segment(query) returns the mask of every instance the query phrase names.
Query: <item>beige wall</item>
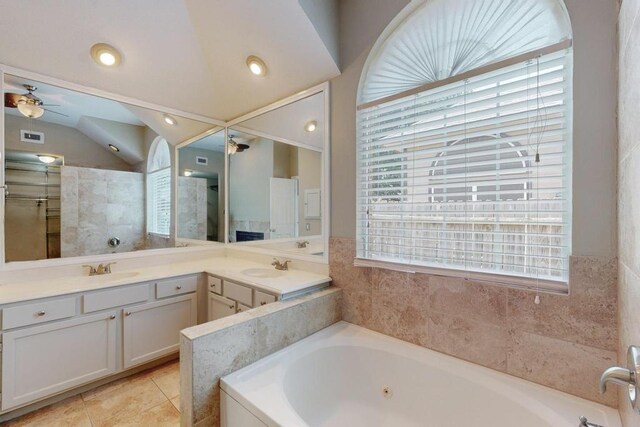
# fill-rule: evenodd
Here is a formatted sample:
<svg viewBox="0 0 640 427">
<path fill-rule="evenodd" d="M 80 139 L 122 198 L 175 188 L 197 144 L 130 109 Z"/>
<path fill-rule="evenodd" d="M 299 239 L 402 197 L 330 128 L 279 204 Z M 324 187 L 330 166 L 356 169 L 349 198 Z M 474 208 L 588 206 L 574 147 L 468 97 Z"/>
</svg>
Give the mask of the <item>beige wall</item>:
<svg viewBox="0 0 640 427">
<path fill-rule="evenodd" d="M 5 114 L 5 149 L 61 155 L 65 157 L 65 165 L 105 169 L 131 171 L 133 167 L 96 143 L 77 130 L 69 127 L 37 120 L 31 120 L 11 115 Z M 41 145 L 20 142 L 20 129 L 36 131 L 45 133 L 45 143 Z"/>
<path fill-rule="evenodd" d="M 616 80 L 616 30 L 617 4 L 615 0 L 566 0 L 574 31 L 574 100 L 573 255 L 614 256 L 616 252 Z M 369 51 L 384 28 L 408 2 L 404 0 L 348 0 L 341 3 L 341 34 L 343 74 L 331 81 L 331 138 L 332 208 L 331 235 L 337 237 L 355 237 L 356 153 L 356 135 L 355 112 L 358 83 Z M 598 31 L 593 31 L 593 23 L 598 22 Z"/>
<path fill-rule="evenodd" d="M 637 310 L 640 305 L 640 136 L 639 130 L 640 118 L 640 82 L 638 78 L 640 70 L 640 23 L 637 19 L 640 11 L 640 0 L 623 0 L 619 18 L 619 46 L 620 50 L 619 75 L 619 125 L 618 173 L 619 187 L 618 191 L 619 285 L 618 295 L 619 307 L 619 346 L 618 357 L 620 366 L 626 366 L 626 352 L 629 345 L 640 345 L 640 317 Z M 625 427 L 640 425 L 640 415 L 633 413 L 626 393 L 620 393 L 619 407 Z"/>
<path fill-rule="evenodd" d="M 566 0 L 574 31 L 574 120 L 573 255 L 570 261 L 570 295 L 541 294 L 540 305 L 534 304 L 534 292 L 506 288 L 495 284 L 419 274 L 407 274 L 372 268 L 356 268 L 352 265 L 355 254 L 356 138 L 355 111 L 358 84 L 369 50 L 387 24 L 409 2 L 402 0 L 349 0 L 341 2 L 342 76 L 331 80 L 331 220 L 330 274 L 335 285 L 343 289 L 343 315 L 345 320 L 432 349 L 576 395 L 613 406 L 618 404 L 617 389 L 599 395 L 597 382 L 602 371 L 616 362 L 617 350 L 616 183 L 616 36 L 617 2 L 613 0 Z"/>
</svg>

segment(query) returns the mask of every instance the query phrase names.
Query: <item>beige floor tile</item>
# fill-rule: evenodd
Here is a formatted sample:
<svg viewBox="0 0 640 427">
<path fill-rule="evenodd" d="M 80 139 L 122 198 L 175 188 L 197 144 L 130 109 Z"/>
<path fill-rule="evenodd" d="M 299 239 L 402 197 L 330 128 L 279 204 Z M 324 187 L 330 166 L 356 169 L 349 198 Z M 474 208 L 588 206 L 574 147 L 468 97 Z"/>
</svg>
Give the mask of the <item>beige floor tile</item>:
<svg viewBox="0 0 640 427">
<path fill-rule="evenodd" d="M 90 417 L 94 427 L 112 425 L 115 419 L 123 420 L 135 416 L 148 409 L 165 402 L 169 403 L 168 400 L 151 379 L 138 379 L 132 381 L 127 384 L 107 392 L 107 391 L 94 396 L 89 399 L 85 399 L 85 406 Z"/>
<path fill-rule="evenodd" d="M 180 409 L 180 397 L 179 395 L 171 399 L 171 402 L 178 411 L 181 412 Z"/>
<path fill-rule="evenodd" d="M 159 366 L 142 372 L 137 375 L 138 377 L 153 378 L 159 377 L 174 372 L 179 372 L 179 363 L 178 359 L 173 361 L 169 362 Z"/>
<path fill-rule="evenodd" d="M 58 403 L 46 407 L 8 422 L 3 426 L 10 427 L 91 427 L 91 422 L 87 413 L 83 402 L 80 396 L 74 396 Z"/>
<path fill-rule="evenodd" d="M 174 370 L 161 376 L 153 377 L 151 378 L 168 399 L 172 399 L 180 394 L 180 374 L 178 370 Z"/>
<path fill-rule="evenodd" d="M 107 427 L 138 427 L 142 426 L 165 427 L 176 427 L 180 425 L 180 415 L 171 402 L 167 401 L 163 403 L 136 414 L 131 414 L 123 417 L 117 416 L 100 425 Z"/>
</svg>

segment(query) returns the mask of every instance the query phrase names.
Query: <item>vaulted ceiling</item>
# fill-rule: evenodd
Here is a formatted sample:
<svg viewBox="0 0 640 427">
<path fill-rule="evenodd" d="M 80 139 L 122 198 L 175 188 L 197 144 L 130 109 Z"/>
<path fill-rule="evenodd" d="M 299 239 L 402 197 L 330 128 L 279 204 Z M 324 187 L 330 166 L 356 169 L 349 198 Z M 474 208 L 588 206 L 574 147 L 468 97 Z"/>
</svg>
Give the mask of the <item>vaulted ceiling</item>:
<svg viewBox="0 0 640 427">
<path fill-rule="evenodd" d="M 322 13 L 308 1 L 286 0 L 176 0 L 168 1 L 146 0 L 101 0 L 29 1 L 0 0 L 0 63 L 165 106 L 222 120 L 231 119 L 338 75 L 335 26 L 335 1 L 327 0 Z M 90 46 L 100 42 L 111 44 L 123 54 L 123 61 L 119 67 L 112 69 L 96 66 L 89 54 Z M 269 70 L 267 76 L 258 79 L 248 72 L 245 62 L 248 55 L 257 55 L 265 61 Z"/>
</svg>

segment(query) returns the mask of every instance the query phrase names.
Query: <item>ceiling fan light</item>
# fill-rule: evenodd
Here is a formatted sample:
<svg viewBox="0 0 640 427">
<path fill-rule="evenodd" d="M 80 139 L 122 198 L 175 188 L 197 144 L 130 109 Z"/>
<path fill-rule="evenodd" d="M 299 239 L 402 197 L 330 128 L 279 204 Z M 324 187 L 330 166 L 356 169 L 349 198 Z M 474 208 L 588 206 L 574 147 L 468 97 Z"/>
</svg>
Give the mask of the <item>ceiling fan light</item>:
<svg viewBox="0 0 640 427">
<path fill-rule="evenodd" d="M 261 77 L 265 76 L 267 73 L 267 67 L 264 61 L 260 58 L 256 56 L 252 55 L 246 58 L 246 64 L 248 68 L 249 68 L 250 72 L 256 76 Z"/>
<path fill-rule="evenodd" d="M 121 62 L 122 58 L 120 53 L 114 47 L 104 43 L 99 43 L 92 46 L 90 51 L 93 59 L 97 64 L 107 67 L 113 67 L 118 66 Z"/>
<path fill-rule="evenodd" d="M 236 143 L 232 141 L 230 141 L 228 145 L 228 154 L 233 155 L 231 154 L 235 154 L 238 150 L 238 147 Z"/>
<path fill-rule="evenodd" d="M 55 160 L 56 162 L 56 157 L 51 156 L 47 155 L 37 155 L 38 159 L 42 162 L 46 164 L 49 164 L 54 162 Z"/>
<path fill-rule="evenodd" d="M 37 105 L 20 100 L 18 103 L 17 107 L 21 114 L 22 114 L 26 117 L 31 118 L 40 118 L 44 113 L 44 109 Z"/>
</svg>

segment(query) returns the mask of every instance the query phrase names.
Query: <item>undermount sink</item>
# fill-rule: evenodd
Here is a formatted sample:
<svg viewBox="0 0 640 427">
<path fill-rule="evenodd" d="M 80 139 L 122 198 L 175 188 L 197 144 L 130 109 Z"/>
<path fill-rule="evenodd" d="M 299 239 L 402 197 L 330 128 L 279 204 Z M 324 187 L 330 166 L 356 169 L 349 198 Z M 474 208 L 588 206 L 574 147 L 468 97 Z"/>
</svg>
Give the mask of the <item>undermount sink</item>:
<svg viewBox="0 0 640 427">
<path fill-rule="evenodd" d="M 242 274 L 252 277 L 261 278 L 272 278 L 279 277 L 283 272 L 273 269 L 263 268 L 252 268 L 246 269 L 241 271 Z"/>
<path fill-rule="evenodd" d="M 92 282 L 106 282 L 111 281 L 122 280 L 135 277 L 140 273 L 137 272 L 118 272 L 114 273 L 104 274 L 100 275 L 88 276 L 88 279 Z"/>
</svg>

